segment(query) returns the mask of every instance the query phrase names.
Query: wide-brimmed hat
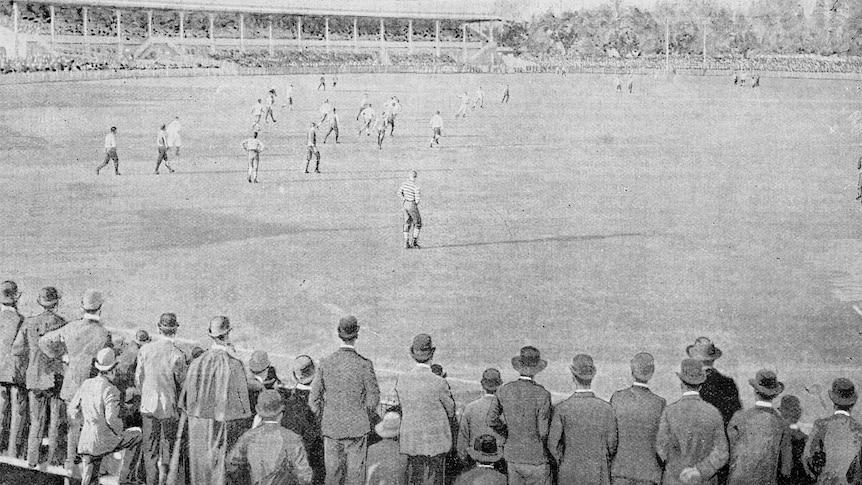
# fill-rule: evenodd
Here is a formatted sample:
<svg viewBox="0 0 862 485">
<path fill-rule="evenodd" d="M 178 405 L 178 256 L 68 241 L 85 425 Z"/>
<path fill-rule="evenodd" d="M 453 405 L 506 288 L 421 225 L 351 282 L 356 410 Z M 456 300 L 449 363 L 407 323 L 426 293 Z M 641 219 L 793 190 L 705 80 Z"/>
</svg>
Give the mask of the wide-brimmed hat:
<svg viewBox="0 0 862 485">
<path fill-rule="evenodd" d="M 768 397 L 774 397 L 782 393 L 785 387 L 784 384 L 777 379 L 777 374 L 773 371 L 765 369 L 761 369 L 756 373 L 756 377 L 753 379 L 749 379 L 749 383 L 758 393 Z"/>
<path fill-rule="evenodd" d="M 159 329 L 175 329 L 179 327 L 176 314 L 168 312 L 161 315 L 158 325 Z"/>
<path fill-rule="evenodd" d="M 135 341 L 141 344 L 147 343 L 151 341 L 151 338 L 149 334 L 146 330 L 140 329 L 136 332 Z"/>
<path fill-rule="evenodd" d="M 391 439 L 399 436 L 401 423 L 401 414 L 391 411 L 384 414 L 382 421 L 375 426 L 375 431 L 377 435 L 384 439 Z"/>
<path fill-rule="evenodd" d="M 88 289 L 83 292 L 81 302 L 81 306 L 84 311 L 94 312 L 100 309 L 104 303 L 104 297 L 102 291 L 95 289 Z"/>
<path fill-rule="evenodd" d="M 640 352 L 633 357 L 630 363 L 632 376 L 639 381 L 647 382 L 653 376 L 655 369 L 654 357 L 650 354 L 645 352 Z"/>
<path fill-rule="evenodd" d="M 579 354 L 573 357 L 572 364 L 569 365 L 569 369 L 573 376 L 584 381 L 591 381 L 596 373 L 596 367 L 591 356 L 584 354 Z"/>
<path fill-rule="evenodd" d="M 520 350 L 520 354 L 512 358 L 511 362 L 514 369 L 518 371 L 521 375 L 532 376 L 540 372 L 545 369 L 547 365 L 547 361 L 541 359 L 540 352 L 537 348 L 530 346 L 525 346 Z"/>
<path fill-rule="evenodd" d="M 704 383 L 706 379 L 706 374 L 703 368 L 702 362 L 697 359 L 689 358 L 683 360 L 681 364 L 680 371 L 676 374 L 682 382 L 691 385 L 699 385 Z"/>
<path fill-rule="evenodd" d="M 314 380 L 316 368 L 314 361 L 309 355 L 302 355 L 295 358 L 293 365 L 293 371 L 294 377 L 299 384 L 308 385 Z"/>
<path fill-rule="evenodd" d="M 268 389 L 259 394 L 256 406 L 256 413 L 262 418 L 272 418 L 284 411 L 285 407 L 281 394 L 277 390 Z"/>
<path fill-rule="evenodd" d="M 111 348 L 102 348 L 97 354 L 94 365 L 97 370 L 102 371 L 109 371 L 115 367 L 118 364 L 114 350 Z"/>
<path fill-rule="evenodd" d="M 778 410 L 782 417 L 789 421 L 794 422 L 798 421 L 801 417 L 802 411 L 800 399 L 794 395 L 786 395 L 782 397 Z"/>
<path fill-rule="evenodd" d="M 17 284 L 12 281 L 3 281 L 0 285 L 0 304 L 12 305 L 20 298 L 21 294 L 18 290 Z"/>
<path fill-rule="evenodd" d="M 208 332 L 211 337 L 219 337 L 224 335 L 228 333 L 232 330 L 230 323 L 229 318 L 225 316 L 215 316 L 210 322 Z"/>
<path fill-rule="evenodd" d="M 58 290 L 54 287 L 47 286 L 41 289 L 39 294 L 37 297 L 37 303 L 44 307 L 52 307 L 56 305 L 60 300 L 60 296 Z"/>
<path fill-rule="evenodd" d="M 475 439 L 472 447 L 468 451 L 469 456 L 478 462 L 486 464 L 494 463 L 502 459 L 502 450 L 498 447 L 496 438 L 492 435 L 488 434 L 484 434 Z"/>
<path fill-rule="evenodd" d="M 858 396 L 853 382 L 845 378 L 838 378 L 833 381 L 832 387 L 828 393 L 829 398 L 836 404 L 840 406 L 846 406 L 855 404 Z"/>
<path fill-rule="evenodd" d="M 261 350 L 257 350 L 252 353 L 249 362 L 249 369 L 252 373 L 257 374 L 265 370 L 272 365 L 269 358 L 267 352 Z"/>
<path fill-rule="evenodd" d="M 722 356 L 722 352 L 708 337 L 700 337 L 696 339 L 694 344 L 690 345 L 685 349 L 690 358 L 702 361 L 711 361 L 716 360 Z"/>
<path fill-rule="evenodd" d="M 480 383 L 483 389 L 487 392 L 491 393 L 495 392 L 502 384 L 502 380 L 501 376 L 500 371 L 495 368 L 488 368 L 483 372 L 482 377 Z"/>
<path fill-rule="evenodd" d="M 359 332 L 360 326 L 356 317 L 352 315 L 341 317 L 338 327 L 338 335 L 341 340 L 351 340 L 356 338 Z"/>
<path fill-rule="evenodd" d="M 418 361 L 429 361 L 433 356 L 436 348 L 433 346 L 431 336 L 427 334 L 419 334 L 414 337 L 413 342 L 410 348 L 410 353 L 413 358 Z"/>
</svg>

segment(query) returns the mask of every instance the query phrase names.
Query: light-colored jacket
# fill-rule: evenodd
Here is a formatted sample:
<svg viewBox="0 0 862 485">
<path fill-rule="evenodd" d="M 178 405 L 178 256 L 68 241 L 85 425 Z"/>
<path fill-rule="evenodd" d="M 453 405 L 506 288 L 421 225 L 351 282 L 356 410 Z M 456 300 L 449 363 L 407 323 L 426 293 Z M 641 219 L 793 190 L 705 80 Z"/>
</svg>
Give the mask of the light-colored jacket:
<svg viewBox="0 0 862 485">
<path fill-rule="evenodd" d="M 715 407 L 702 400 L 698 395 L 683 395 L 680 400 L 666 407 L 661 416 L 657 438 L 656 449 L 658 456 L 666 463 L 662 484 L 667 485 L 679 485 L 683 483 L 679 479 L 682 469 L 695 466 L 701 474 L 701 483 L 707 485 L 718 485 L 717 471 L 728 462 L 728 443 L 721 414 Z"/>
<path fill-rule="evenodd" d="M 39 347 L 39 341 L 42 335 L 50 331 L 60 328 L 66 324 L 65 320 L 51 310 L 46 310 L 42 313 L 25 319 L 13 345 L 13 353 L 17 355 L 25 355 L 30 357 L 26 373 L 26 385 L 28 389 L 43 390 L 54 388 L 57 382 L 57 376 L 63 376 L 63 362 L 59 359 L 51 358 L 44 354 Z"/>
<path fill-rule="evenodd" d="M 24 385 L 26 379 L 25 375 L 27 366 L 27 357 L 26 353 L 15 355 L 12 348 L 17 335 L 22 325 L 24 318 L 18 313 L 16 309 L 10 306 L 0 305 L 0 383 L 12 383 Z"/>
<path fill-rule="evenodd" d="M 83 420 L 83 425 L 77 449 L 78 453 L 98 456 L 113 452 L 122 439 L 124 430 L 122 421 L 120 417 L 120 392 L 109 380 L 102 375 L 98 375 L 83 382 L 69 404 L 68 413 L 74 419 Z"/>
<path fill-rule="evenodd" d="M 450 423 L 455 414 L 455 404 L 448 383 L 441 377 L 434 374 L 429 365 L 419 364 L 408 372 L 399 376 L 396 382 L 395 389 L 402 411 L 402 419 L 399 436 L 401 454 L 415 456 L 434 456 L 449 452 L 452 447 L 452 437 Z"/>
<path fill-rule="evenodd" d="M 139 351 L 134 383 L 141 393 L 140 413 L 151 415 L 157 419 L 178 418 L 178 395 L 182 388 L 186 376 L 187 368 L 186 356 L 176 345 L 174 339 L 167 338 L 145 345 Z"/>
<path fill-rule="evenodd" d="M 67 402 L 71 400 L 81 385 L 90 375 L 92 363 L 100 349 L 112 346 L 111 335 L 98 320 L 88 319 L 86 314 L 84 319 L 73 321 L 61 328 L 47 333 L 40 338 L 39 343 L 40 348 L 48 357 L 57 358 L 68 355 L 68 365 L 60 394 L 60 398 Z"/>
<path fill-rule="evenodd" d="M 456 442 L 459 457 L 466 463 L 472 462 L 467 451 L 474 447 L 475 439 L 483 435 L 488 434 L 494 437 L 497 441 L 498 451 L 502 450 L 506 439 L 493 430 L 487 423 L 487 417 L 489 409 L 496 401 L 496 396 L 492 394 L 485 394 L 485 395 L 467 404 L 461 416 L 459 427 L 459 433 Z"/>
<path fill-rule="evenodd" d="M 323 436 L 336 439 L 360 437 L 370 433 L 372 418 L 376 417 L 376 409 L 379 402 L 379 388 L 372 362 L 359 354 L 351 347 L 341 347 L 339 350 L 321 360 L 309 394 L 309 407 L 321 420 L 321 428 Z"/>
</svg>

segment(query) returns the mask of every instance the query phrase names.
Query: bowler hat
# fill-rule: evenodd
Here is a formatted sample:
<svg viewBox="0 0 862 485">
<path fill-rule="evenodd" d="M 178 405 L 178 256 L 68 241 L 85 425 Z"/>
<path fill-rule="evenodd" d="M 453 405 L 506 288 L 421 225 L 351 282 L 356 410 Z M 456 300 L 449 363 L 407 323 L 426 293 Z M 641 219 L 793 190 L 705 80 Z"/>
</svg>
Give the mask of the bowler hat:
<svg viewBox="0 0 862 485">
<path fill-rule="evenodd" d="M 716 347 L 710 339 L 706 337 L 700 337 L 696 339 L 694 344 L 690 345 L 685 349 L 690 358 L 702 361 L 710 361 L 718 359 L 722 356 L 722 351 Z"/>
<path fill-rule="evenodd" d="M 796 422 L 800 419 L 802 414 L 801 403 L 798 397 L 794 395 L 786 395 L 782 397 L 778 410 L 782 417 L 791 422 Z"/>
<path fill-rule="evenodd" d="M 232 330 L 230 323 L 229 318 L 225 316 L 217 316 L 210 320 L 209 328 L 208 332 L 211 337 L 219 337 L 224 335 L 228 333 Z"/>
<path fill-rule="evenodd" d="M 433 374 L 434 373 L 436 375 L 445 379 L 447 376 L 447 374 L 443 368 L 440 364 L 435 363 L 430 366 Z"/>
<path fill-rule="evenodd" d="M 586 381 L 591 381 L 597 372 L 591 356 L 584 354 L 578 354 L 573 358 L 572 363 L 569 367 L 569 369 L 576 378 Z"/>
<path fill-rule="evenodd" d="M 179 327 L 176 314 L 168 312 L 170 313 L 163 313 L 160 317 L 158 325 L 159 329 L 174 329 Z"/>
<path fill-rule="evenodd" d="M 96 289 L 88 289 L 83 292 L 81 302 L 81 306 L 84 311 L 93 312 L 98 310 L 104 305 L 104 297 L 101 291 Z"/>
<path fill-rule="evenodd" d="M 309 385 L 314 379 L 316 369 L 315 364 L 312 358 L 306 355 L 302 355 L 295 358 L 293 366 L 293 371 L 294 377 L 299 384 Z"/>
<path fill-rule="evenodd" d="M 683 360 L 681 364 L 681 371 L 676 374 L 680 379 L 683 382 L 690 385 L 699 385 L 704 383 L 706 379 L 706 375 L 701 361 L 696 359 L 689 358 Z"/>
<path fill-rule="evenodd" d="M 630 364 L 632 376 L 639 381 L 646 382 L 650 380 L 653 375 L 655 369 L 654 358 L 651 354 L 644 352 L 640 352 L 633 357 Z"/>
<path fill-rule="evenodd" d="M 767 369 L 761 369 L 756 373 L 756 377 L 753 379 L 749 379 L 749 383 L 755 390 L 757 392 L 767 397 L 774 397 L 780 394 L 784 391 L 784 384 L 777 380 L 777 376 L 775 372 Z"/>
<path fill-rule="evenodd" d="M 95 367 L 100 371 L 109 371 L 115 367 L 118 364 L 114 350 L 111 348 L 102 348 L 97 354 L 95 361 Z"/>
<path fill-rule="evenodd" d="M 547 365 L 547 361 L 541 359 L 540 352 L 538 349 L 532 346 L 525 346 L 520 350 L 520 354 L 512 358 L 511 362 L 514 369 L 518 371 L 521 375 L 532 376 L 540 372 L 545 369 Z"/>
<path fill-rule="evenodd" d="M 360 326 L 356 317 L 351 315 L 341 317 L 338 327 L 338 334 L 340 339 L 345 340 L 354 340 L 358 335 Z"/>
<path fill-rule="evenodd" d="M 37 303 L 44 307 L 52 307 L 56 305 L 60 300 L 60 296 L 58 290 L 54 287 L 47 286 L 41 289 L 39 294 L 37 297 Z"/>
<path fill-rule="evenodd" d="M 140 329 L 136 332 L 136 334 L 135 341 L 141 344 L 147 343 L 151 341 L 150 335 L 149 334 L 146 330 Z"/>
<path fill-rule="evenodd" d="M 252 373 L 257 374 L 265 370 L 272 365 L 269 358 L 267 352 L 261 350 L 257 350 L 252 353 L 249 362 L 249 369 Z"/>
<path fill-rule="evenodd" d="M 391 439 L 399 436 L 401 423 L 401 415 L 393 410 L 384 414 L 382 421 L 375 426 L 375 431 L 377 435 L 384 439 Z"/>
<path fill-rule="evenodd" d="M 488 434 L 484 434 L 475 439 L 472 447 L 468 451 L 469 456 L 478 462 L 488 464 L 499 461 L 502 457 L 502 453 L 499 447 L 498 447 L 496 438 L 492 435 Z"/>
<path fill-rule="evenodd" d="M 483 372 L 482 377 L 480 383 L 482 387 L 486 392 L 493 393 L 502 385 L 502 381 L 500 372 L 495 368 L 488 368 Z"/>
<path fill-rule="evenodd" d="M 437 348 L 433 347 L 431 336 L 427 334 L 419 334 L 414 337 L 410 350 L 411 356 L 416 360 L 422 362 L 430 360 L 433 356 L 436 349 Z"/>
<path fill-rule="evenodd" d="M 16 283 L 12 281 L 5 281 L 0 284 L 0 304 L 12 305 L 19 299 L 21 294 L 18 292 L 18 288 Z"/>
<path fill-rule="evenodd" d="M 836 404 L 840 406 L 846 406 L 855 404 L 858 396 L 853 382 L 845 378 L 838 378 L 833 381 L 831 390 L 828 393 L 830 399 Z"/>
<path fill-rule="evenodd" d="M 268 389 L 259 394 L 256 406 L 256 414 L 263 418 L 271 418 L 276 416 L 282 412 L 285 407 L 280 393 L 276 390 Z"/>
</svg>

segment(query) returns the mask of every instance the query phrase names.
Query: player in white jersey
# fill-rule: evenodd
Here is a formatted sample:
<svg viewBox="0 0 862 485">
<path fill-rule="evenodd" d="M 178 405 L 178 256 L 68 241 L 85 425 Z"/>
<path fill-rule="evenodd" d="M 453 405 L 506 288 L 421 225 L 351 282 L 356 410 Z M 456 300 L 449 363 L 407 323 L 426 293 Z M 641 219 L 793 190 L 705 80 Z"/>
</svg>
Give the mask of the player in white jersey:
<svg viewBox="0 0 862 485">
<path fill-rule="evenodd" d="M 377 140 L 378 148 L 382 150 L 382 144 L 385 137 L 385 133 L 388 122 L 388 116 L 387 111 L 383 110 L 379 115 L 376 120 L 375 125 L 375 129 L 377 133 Z"/>
<path fill-rule="evenodd" d="M 435 144 L 439 145 L 439 140 L 442 135 L 443 122 L 442 117 L 439 110 L 433 115 L 430 121 L 430 125 L 433 131 L 433 135 L 430 147 L 434 147 Z"/>
<path fill-rule="evenodd" d="M 112 161 L 115 169 L 115 175 L 121 175 L 118 170 L 119 162 L 117 153 L 116 134 L 117 128 L 112 126 L 109 132 L 105 137 L 104 145 L 105 153 L 105 158 L 103 162 L 96 170 L 96 174 L 98 175 L 101 169 L 108 165 L 109 162 Z"/>
<path fill-rule="evenodd" d="M 179 117 L 175 117 L 175 119 L 168 124 L 166 129 L 167 135 L 168 146 L 175 148 L 175 156 L 178 157 L 180 156 L 180 151 L 182 142 L 180 133 L 181 127 Z"/>
<path fill-rule="evenodd" d="M 484 100 L 484 93 L 480 85 L 477 90 L 473 104 L 472 108 L 476 109 L 477 105 L 478 107 L 483 108 Z"/>
<path fill-rule="evenodd" d="M 358 132 L 359 136 L 365 129 L 366 135 L 370 135 L 370 130 L 373 122 L 376 116 L 375 111 L 370 103 L 361 111 L 361 116 L 363 125 Z"/>
<path fill-rule="evenodd" d="M 263 114 L 264 109 L 262 104 L 261 99 L 257 99 L 257 103 L 253 105 L 251 112 L 252 116 L 253 124 L 259 124 L 260 121 Z"/>
<path fill-rule="evenodd" d="M 293 85 L 289 84 L 285 92 L 286 104 L 281 105 L 284 108 L 289 106 L 289 110 L 292 110 L 293 106 L 292 94 L 293 90 Z"/>
<path fill-rule="evenodd" d="M 397 97 L 393 96 L 391 101 L 389 111 L 388 109 L 389 116 L 387 121 L 390 127 L 390 136 L 394 136 L 395 123 L 397 115 L 401 112 L 402 108 L 400 101 Z"/>
<path fill-rule="evenodd" d="M 362 113 L 365 109 L 366 108 L 370 106 L 370 104 L 368 101 L 368 95 L 364 94 L 361 102 L 359 110 L 356 117 L 357 122 L 361 117 Z"/>
<path fill-rule="evenodd" d="M 160 130 L 157 136 L 157 143 L 158 155 L 155 168 L 155 174 L 158 175 L 160 166 L 163 162 L 170 172 L 170 173 L 174 173 L 174 169 L 168 164 L 168 137 L 165 125 L 161 125 Z"/>
<path fill-rule="evenodd" d="M 327 98 L 318 110 L 321 115 L 321 120 L 317 123 L 322 126 L 327 119 L 327 117 L 332 113 L 332 107 L 329 100 Z"/>
<path fill-rule="evenodd" d="M 248 183 L 258 183 L 258 178 L 259 160 L 260 152 L 264 150 L 264 145 L 258 138 L 257 132 L 255 132 L 252 137 L 247 139 L 242 142 L 242 148 L 248 152 Z"/>
<path fill-rule="evenodd" d="M 339 136 L 340 120 L 337 113 L 335 108 L 332 108 L 332 113 L 328 116 L 329 126 L 330 127 L 325 136 L 323 143 L 325 144 L 327 140 L 329 135 L 334 132 L 335 136 L 336 144 L 340 143 L 339 140 Z"/>
<path fill-rule="evenodd" d="M 265 99 L 264 112 L 264 120 L 272 119 L 273 122 L 277 122 L 274 117 L 274 112 L 273 108 L 275 104 L 276 92 L 273 87 L 268 93 Z"/>
<path fill-rule="evenodd" d="M 458 118 L 460 115 L 462 118 L 466 118 L 466 113 L 469 101 L 469 97 L 466 91 L 463 94 L 458 96 L 460 100 L 460 105 L 458 110 L 456 113 L 455 118 Z"/>
</svg>

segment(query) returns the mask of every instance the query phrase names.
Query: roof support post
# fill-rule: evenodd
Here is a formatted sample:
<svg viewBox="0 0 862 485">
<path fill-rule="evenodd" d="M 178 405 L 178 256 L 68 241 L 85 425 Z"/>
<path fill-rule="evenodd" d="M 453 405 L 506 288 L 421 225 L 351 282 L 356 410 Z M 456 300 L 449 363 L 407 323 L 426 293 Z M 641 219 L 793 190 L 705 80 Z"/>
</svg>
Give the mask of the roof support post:
<svg viewBox="0 0 862 485">
<path fill-rule="evenodd" d="M 326 52 L 330 52 L 330 36 L 329 17 L 325 17 L 325 48 Z"/>
<path fill-rule="evenodd" d="M 209 17 L 209 30 L 208 35 L 209 33 L 210 49 L 210 53 L 213 54 L 215 53 L 215 47 L 214 26 L 215 14 L 211 13 L 207 16 Z"/>
<path fill-rule="evenodd" d="M 439 58 L 440 56 L 440 22 L 439 20 L 435 20 L 435 56 Z"/>
<path fill-rule="evenodd" d="M 413 54 L 413 20 L 409 18 L 408 23 L 408 31 L 407 35 L 408 41 L 408 54 Z"/>
<path fill-rule="evenodd" d="M 240 12 L 239 16 L 240 38 L 240 53 L 244 53 L 245 48 L 244 29 L 244 14 Z"/>
</svg>

